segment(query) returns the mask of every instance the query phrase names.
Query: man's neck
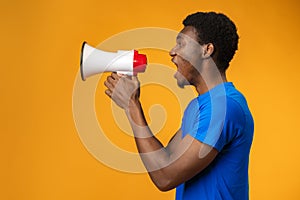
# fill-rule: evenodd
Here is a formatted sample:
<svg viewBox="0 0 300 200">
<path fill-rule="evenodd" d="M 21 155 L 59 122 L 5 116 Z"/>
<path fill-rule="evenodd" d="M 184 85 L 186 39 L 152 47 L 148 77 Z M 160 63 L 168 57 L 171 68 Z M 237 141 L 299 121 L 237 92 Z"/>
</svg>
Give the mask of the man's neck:
<svg viewBox="0 0 300 200">
<path fill-rule="evenodd" d="M 194 85 L 199 95 L 203 94 L 210 90 L 216 86 L 222 83 L 227 82 L 226 74 L 224 73 L 220 73 L 219 71 L 213 70 L 203 70 L 203 72 L 198 76 L 196 81 Z"/>
</svg>

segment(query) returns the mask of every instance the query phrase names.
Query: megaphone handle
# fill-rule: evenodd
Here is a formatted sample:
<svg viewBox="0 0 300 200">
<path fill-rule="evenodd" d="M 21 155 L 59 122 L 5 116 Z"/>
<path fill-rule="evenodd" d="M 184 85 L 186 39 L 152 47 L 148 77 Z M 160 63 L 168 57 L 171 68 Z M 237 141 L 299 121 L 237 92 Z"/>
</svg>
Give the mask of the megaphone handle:
<svg viewBox="0 0 300 200">
<path fill-rule="evenodd" d="M 122 71 L 117 71 L 117 74 L 122 76 L 123 75 L 134 76 L 138 75 L 133 73 L 134 72 Z"/>
</svg>

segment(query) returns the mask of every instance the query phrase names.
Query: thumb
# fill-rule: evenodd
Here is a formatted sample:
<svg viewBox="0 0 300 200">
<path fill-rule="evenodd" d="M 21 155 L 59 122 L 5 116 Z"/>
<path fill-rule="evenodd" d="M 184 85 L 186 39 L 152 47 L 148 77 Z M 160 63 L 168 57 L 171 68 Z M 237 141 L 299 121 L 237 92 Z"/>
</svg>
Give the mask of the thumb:
<svg viewBox="0 0 300 200">
<path fill-rule="evenodd" d="M 131 78 L 132 76 L 126 74 L 122 74 L 121 77 L 124 78 L 131 80 L 133 79 Z"/>
<path fill-rule="evenodd" d="M 133 76 L 132 75 L 131 80 L 139 82 L 137 81 L 139 81 L 137 76 Z"/>
</svg>

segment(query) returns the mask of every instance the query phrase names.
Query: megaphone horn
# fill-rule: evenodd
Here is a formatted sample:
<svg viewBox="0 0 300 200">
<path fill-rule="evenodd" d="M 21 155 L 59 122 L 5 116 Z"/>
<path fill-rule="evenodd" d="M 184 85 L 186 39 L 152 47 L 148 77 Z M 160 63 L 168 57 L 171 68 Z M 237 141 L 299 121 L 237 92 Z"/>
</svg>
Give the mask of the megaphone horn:
<svg viewBox="0 0 300 200">
<path fill-rule="evenodd" d="M 87 42 L 83 42 L 81 52 L 80 66 L 81 76 L 82 80 L 86 80 L 86 78 L 99 73 L 106 72 L 117 72 L 123 74 L 132 75 L 136 75 L 141 72 L 145 72 L 147 63 L 147 57 L 143 54 L 139 54 L 137 50 L 132 50 L 128 51 L 122 50 L 118 50 L 116 53 L 112 52 L 108 52 L 97 49 L 87 44 Z"/>
</svg>

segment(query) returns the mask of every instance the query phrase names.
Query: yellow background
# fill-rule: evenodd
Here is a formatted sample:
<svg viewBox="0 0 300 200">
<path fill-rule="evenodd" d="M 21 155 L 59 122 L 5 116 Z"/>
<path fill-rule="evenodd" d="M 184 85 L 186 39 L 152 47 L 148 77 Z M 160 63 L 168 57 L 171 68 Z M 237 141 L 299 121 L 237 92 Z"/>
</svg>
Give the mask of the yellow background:
<svg viewBox="0 0 300 200">
<path fill-rule="evenodd" d="M 255 133 L 250 164 L 250 196 L 252 200 L 279 199 L 300 199 L 299 122 L 300 101 L 299 88 L 299 53 L 300 40 L 299 3 L 295 0 L 262 0 L 242 1 L 225 0 L 135 1 L 69 1 L 63 0 L 41 1 L 12 1 L 1 1 L 0 13 L 1 29 L 1 76 L 0 93 L 1 125 L 0 132 L 1 136 L 0 153 L 1 157 L 0 184 L 0 199 L 26 199 L 30 200 L 77 199 L 174 199 L 174 190 L 163 194 L 155 188 L 146 174 L 130 174 L 111 169 L 97 161 L 85 148 L 81 142 L 74 124 L 72 110 L 72 96 L 74 81 L 78 73 L 81 42 L 86 40 L 95 45 L 115 34 L 131 29 L 152 26 L 173 29 L 179 31 L 182 27 L 181 23 L 187 14 L 197 11 L 220 11 L 228 15 L 236 24 L 241 38 L 239 48 L 228 72 L 228 77 L 246 96 L 255 120 Z M 164 129 L 172 131 L 178 129 L 181 116 L 174 117 L 176 109 L 166 109 L 168 116 L 173 116 L 167 122 Z M 134 151 L 133 139 L 119 142 L 120 147 Z M 156 94 L 155 87 L 145 89 L 144 100 Z M 162 99 L 170 98 L 170 94 L 161 92 L 157 102 L 147 103 L 159 103 Z M 159 135 L 165 144 L 172 132 L 170 132 Z M 167 55 L 163 54 L 160 59 L 172 66 Z M 101 95 L 104 88 L 100 85 L 96 95 Z M 117 129 L 112 129 L 113 134 L 123 135 Z M 111 105 L 107 98 L 103 103 Z M 160 55 L 153 55 L 154 60 Z"/>
</svg>

